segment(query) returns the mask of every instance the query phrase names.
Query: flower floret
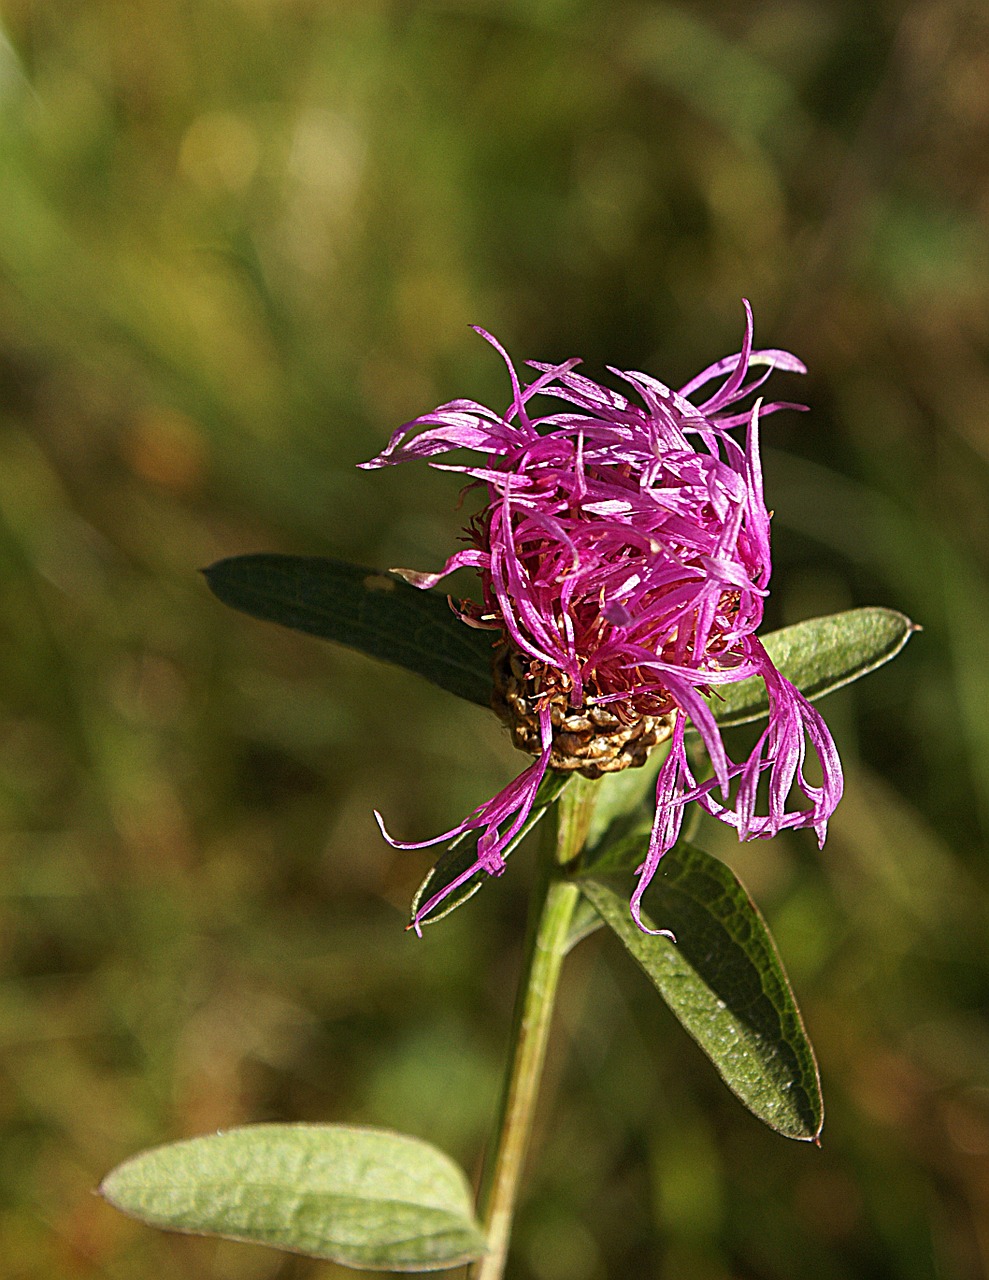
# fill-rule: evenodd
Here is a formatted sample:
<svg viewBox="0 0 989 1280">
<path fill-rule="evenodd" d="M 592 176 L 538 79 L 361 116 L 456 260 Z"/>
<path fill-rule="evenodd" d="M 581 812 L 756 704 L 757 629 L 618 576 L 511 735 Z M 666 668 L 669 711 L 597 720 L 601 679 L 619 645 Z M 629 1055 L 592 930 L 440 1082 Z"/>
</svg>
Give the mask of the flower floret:
<svg viewBox="0 0 989 1280">
<path fill-rule="evenodd" d="M 651 748 L 667 738 L 670 748 L 658 774 L 656 820 L 630 908 L 641 928 L 640 901 L 663 856 L 678 838 L 685 805 L 695 800 L 746 839 L 768 837 L 785 828 L 811 826 L 822 843 L 843 782 L 834 743 L 820 715 L 776 669 L 757 636 L 771 572 L 770 519 L 763 493 L 759 433 L 762 418 L 780 409 L 804 407 L 758 398 L 744 411 L 737 406 L 757 393 L 774 369 L 804 373 L 802 362 L 785 351 L 752 349 L 752 314 L 746 303 L 746 327 L 741 352 L 714 363 L 677 391 L 641 372 L 612 370 L 639 398 L 641 405 L 575 371 L 576 359 L 557 364 L 528 363 L 538 376 L 525 385 L 505 351 L 489 333 L 477 330 L 506 361 L 513 400 L 502 416 L 472 401 L 456 400 L 404 425 L 367 468 L 417 459 L 464 475 L 488 497 L 465 531 L 467 544 L 436 573 L 400 570 L 416 587 L 431 587 L 458 568 L 471 567 L 479 572 L 482 600 L 459 605 L 462 621 L 494 632 L 496 708 L 510 724 L 515 742 L 538 757 L 517 779 L 449 832 L 428 841 L 394 846 L 413 849 L 479 832 L 476 862 L 417 909 L 416 930 L 451 892 L 480 872 L 501 873 L 504 853 L 524 825 L 547 769 L 578 768 L 589 775 L 642 763 Z M 769 723 L 746 760 L 730 760 L 709 701 L 720 686 L 754 676 L 764 679 L 769 701 Z M 699 734 L 711 759 L 713 777 L 698 783 L 687 758 L 685 731 L 688 721 Z M 822 782 L 814 785 L 804 773 L 808 742 L 819 763 Z M 544 417 L 529 416 L 534 397 L 567 406 Z M 434 461 L 438 456 L 465 449 L 481 455 L 480 461 Z M 498 660 L 510 673 L 510 696 L 498 691 Z M 768 777 L 766 812 L 757 811 L 762 775 Z M 688 398 L 721 381 L 699 406 Z M 579 740 L 580 753 L 569 760 L 566 750 Z M 621 730 L 642 721 L 648 732 Z M 789 808 L 794 790 L 805 802 Z M 730 433 L 744 425 L 744 440 Z"/>
</svg>

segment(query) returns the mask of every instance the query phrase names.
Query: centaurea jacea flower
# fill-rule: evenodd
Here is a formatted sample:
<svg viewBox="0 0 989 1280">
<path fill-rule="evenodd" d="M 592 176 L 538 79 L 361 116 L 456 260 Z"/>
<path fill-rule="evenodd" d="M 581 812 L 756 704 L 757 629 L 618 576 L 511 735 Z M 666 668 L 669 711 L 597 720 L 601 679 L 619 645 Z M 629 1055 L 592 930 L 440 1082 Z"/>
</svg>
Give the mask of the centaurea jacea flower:
<svg viewBox="0 0 989 1280">
<path fill-rule="evenodd" d="M 787 351 L 752 349 L 752 312 L 746 303 L 747 328 L 740 353 L 713 364 L 676 392 L 644 373 L 609 370 L 631 387 L 641 405 L 576 373 L 574 359 L 558 365 L 529 362 L 536 376 L 524 386 L 501 344 L 483 330 L 477 331 L 503 356 L 511 378 L 513 399 L 504 416 L 470 400 L 455 400 L 403 426 L 367 469 L 467 449 L 483 456 L 479 463 L 431 462 L 434 467 L 461 473 L 486 490 L 488 501 L 468 525 L 466 543 L 436 574 L 399 570 L 415 586 L 429 588 L 460 567 L 479 571 L 483 601 L 460 604 L 463 622 L 494 631 L 494 707 L 509 725 L 516 745 L 538 757 L 517 779 L 451 830 L 424 842 L 404 843 L 387 838 L 397 848 L 420 848 L 479 830 L 476 863 L 421 907 L 413 923 L 416 929 L 452 890 L 481 870 L 498 875 L 504 868 L 503 851 L 525 823 L 546 770 L 579 770 L 589 777 L 643 763 L 654 745 L 669 739 L 669 752 L 657 775 L 657 814 L 630 908 L 641 928 L 640 901 L 664 854 L 677 842 L 686 803 L 696 800 L 709 813 L 737 828 L 740 839 L 771 836 L 785 828 L 812 826 L 821 844 L 843 786 L 839 757 L 824 721 L 801 693 L 777 671 L 757 637 L 771 571 L 769 514 L 765 506 L 759 447 L 760 420 L 777 409 L 803 407 L 758 399 L 743 409 L 775 368 L 804 373 L 804 365 Z M 768 724 L 746 761 L 729 758 L 711 707 L 720 686 L 754 676 L 764 679 L 769 697 Z M 683 739 L 689 721 L 710 755 L 713 778 L 695 779 Z M 820 763 L 821 785 L 809 782 L 804 769 L 808 741 Z M 558 412 L 534 418 L 529 406 L 536 396 L 560 402 Z M 762 775 L 768 775 L 766 812 L 756 811 Z M 798 807 L 787 807 L 793 790 L 804 797 Z"/>
</svg>

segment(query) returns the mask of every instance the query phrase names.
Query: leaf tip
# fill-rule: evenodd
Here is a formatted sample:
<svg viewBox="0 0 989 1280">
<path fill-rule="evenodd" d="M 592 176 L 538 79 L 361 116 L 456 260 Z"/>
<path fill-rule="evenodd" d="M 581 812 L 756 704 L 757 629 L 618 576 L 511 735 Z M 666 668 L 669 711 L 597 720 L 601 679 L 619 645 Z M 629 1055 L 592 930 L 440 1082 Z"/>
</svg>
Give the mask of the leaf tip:
<svg viewBox="0 0 989 1280">
<path fill-rule="evenodd" d="M 97 1186 L 91 1189 L 91 1193 L 113 1207 L 122 1210 L 122 1207 L 114 1196 L 112 1189 L 112 1185 L 117 1170 L 116 1168 L 105 1175 Z"/>
</svg>

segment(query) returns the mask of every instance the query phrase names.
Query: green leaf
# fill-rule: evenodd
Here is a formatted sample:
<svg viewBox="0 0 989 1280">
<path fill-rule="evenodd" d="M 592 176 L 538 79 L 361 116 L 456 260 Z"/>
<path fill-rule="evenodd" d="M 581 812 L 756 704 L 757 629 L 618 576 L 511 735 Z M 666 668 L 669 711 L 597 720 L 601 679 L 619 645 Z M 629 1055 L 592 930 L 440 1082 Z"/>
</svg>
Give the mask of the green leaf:
<svg viewBox="0 0 989 1280">
<path fill-rule="evenodd" d="M 445 593 L 421 591 L 395 575 L 326 558 L 257 554 L 223 559 L 203 571 L 210 589 L 225 603 L 255 617 L 350 646 L 366 654 L 399 665 L 478 705 L 490 707 L 492 633 L 466 626 L 451 610 Z M 780 671 L 813 700 L 872 671 L 898 654 L 917 626 L 896 610 L 869 607 L 804 622 L 765 636 L 764 645 Z M 756 677 L 721 687 L 711 699 L 714 715 L 723 726 L 759 719 L 769 709 L 764 683 Z"/>
<path fill-rule="evenodd" d="M 640 932 L 631 917 L 628 904 L 634 881 L 626 874 L 609 873 L 609 865 L 625 866 L 630 850 L 616 848 L 600 859 L 580 883 L 582 891 L 644 971 L 679 1020 L 715 1065 L 727 1085 L 756 1116 L 785 1137 L 816 1142 L 823 1124 L 823 1108 L 816 1062 L 788 981 L 771 936 L 755 905 L 727 865 L 694 847 L 680 843 L 664 857 L 660 872 L 644 896 L 642 918 L 647 927 L 673 930 L 678 943 Z M 637 833 L 638 863 L 645 854 L 648 832 Z"/>
<path fill-rule="evenodd" d="M 668 753 L 668 742 L 655 748 L 642 766 L 626 769 L 603 776 L 593 783 L 596 795 L 593 813 L 585 844 L 589 850 L 597 847 L 616 822 L 637 815 L 649 801 L 654 800 L 657 774 Z"/>
<path fill-rule="evenodd" d="M 898 654 L 918 627 L 900 612 L 880 607 L 865 607 L 802 622 L 767 635 L 762 639 L 767 652 L 780 672 L 811 700 L 816 700 L 882 666 Z M 718 686 L 710 702 L 716 719 L 723 726 L 742 724 L 758 719 L 769 711 L 765 683 L 757 676 L 734 684 Z"/>
<path fill-rule="evenodd" d="M 268 1245 L 355 1267 L 397 1271 L 446 1269 L 463 1264 L 485 1252 L 484 1238 L 473 1214 L 471 1191 L 462 1170 L 442 1152 L 419 1139 L 385 1130 L 338 1125 L 253 1125 L 148 1150 L 117 1167 L 103 1182 L 100 1193 L 118 1209 L 157 1227 Z"/>
<path fill-rule="evenodd" d="M 474 830 L 453 841 L 439 858 L 420 885 L 413 899 L 411 908 L 413 919 L 421 905 L 461 876 L 477 859 L 478 831 Z M 522 840 L 543 817 L 549 808 L 559 797 L 573 775 L 549 771 L 544 777 L 539 787 L 529 816 L 517 834 L 502 852 L 503 859 L 507 859 Z M 487 872 L 480 870 L 451 892 L 434 914 L 422 921 L 423 926 L 436 923 L 464 904 L 491 878 Z"/>
<path fill-rule="evenodd" d="M 221 560 L 203 571 L 209 587 L 222 602 L 255 617 L 343 644 L 416 673 L 462 698 L 489 708 L 492 689 L 492 633 L 467 626 L 453 612 L 444 593 L 419 590 L 392 574 L 329 559 L 258 553 Z"/>
<path fill-rule="evenodd" d="M 568 954 L 577 944 L 600 929 L 605 922 L 587 897 L 581 897 L 576 904 L 565 943 L 564 954 Z"/>
</svg>

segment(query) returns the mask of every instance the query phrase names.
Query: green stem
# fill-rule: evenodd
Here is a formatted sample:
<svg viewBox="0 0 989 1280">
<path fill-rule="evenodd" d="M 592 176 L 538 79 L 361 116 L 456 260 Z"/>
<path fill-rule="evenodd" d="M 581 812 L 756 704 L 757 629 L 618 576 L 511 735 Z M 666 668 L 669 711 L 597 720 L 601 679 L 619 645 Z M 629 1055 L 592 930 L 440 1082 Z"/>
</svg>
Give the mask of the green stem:
<svg viewBox="0 0 989 1280">
<path fill-rule="evenodd" d="M 481 1217 L 489 1251 L 469 1269 L 470 1280 L 502 1280 L 516 1200 L 542 1074 L 559 977 L 579 889 L 560 875 L 561 869 L 580 854 L 593 808 L 594 788 L 578 777 L 572 780 L 551 813 L 555 821 L 547 821 L 540 853 L 540 870 L 531 905 L 524 961 L 516 1000 L 512 1038 L 512 1053 L 504 1081 L 495 1147 L 487 1165 L 480 1198 Z"/>
</svg>

